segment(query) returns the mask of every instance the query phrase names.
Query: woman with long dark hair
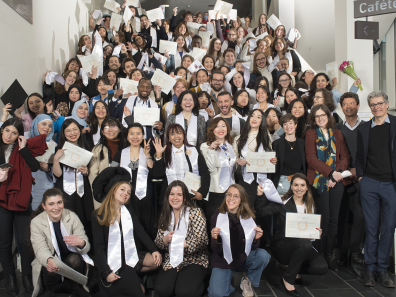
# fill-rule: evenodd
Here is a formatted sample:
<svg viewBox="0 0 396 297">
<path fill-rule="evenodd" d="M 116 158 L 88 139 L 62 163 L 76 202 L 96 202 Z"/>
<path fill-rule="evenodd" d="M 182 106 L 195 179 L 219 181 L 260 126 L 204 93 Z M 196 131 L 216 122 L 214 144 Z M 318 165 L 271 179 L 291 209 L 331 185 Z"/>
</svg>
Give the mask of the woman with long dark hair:
<svg viewBox="0 0 396 297">
<path fill-rule="evenodd" d="M 282 109 L 281 107 L 282 114 L 286 114 L 286 113 L 291 102 L 296 99 L 300 97 L 299 92 L 294 88 L 290 87 L 286 89 L 284 96 L 285 98 L 284 103 Z"/>
<path fill-rule="evenodd" d="M 9 295 L 18 296 L 18 290 L 12 253 L 12 244 L 14 233 L 14 226 L 15 224 L 17 239 L 20 245 L 20 249 L 22 269 L 22 282 L 25 289 L 30 295 L 33 291 L 32 276 L 32 270 L 31 263 L 34 257 L 27 251 L 25 232 L 28 227 L 30 222 L 31 206 L 31 195 L 33 182 L 32 173 L 38 171 L 40 167 L 39 162 L 34 157 L 43 155 L 48 148 L 46 144 L 46 135 L 40 135 L 27 140 L 24 136 L 24 128 L 20 119 L 12 118 L 5 121 L 1 127 L 0 148 L 0 163 L 4 164 L 8 163 L 14 167 L 0 170 L 0 224 L 2 227 L 2 232 L 0 232 L 0 262 L 6 279 L 5 283 L 6 291 Z"/>
<path fill-rule="evenodd" d="M 196 207 L 190 196 L 188 189 L 182 181 L 175 180 L 167 187 L 158 224 L 158 232 L 155 242 L 159 249 L 165 250 L 165 258 L 155 283 L 155 292 L 161 297 L 167 297 L 174 296 L 178 297 L 187 296 L 197 297 L 201 296 L 204 291 L 204 281 L 209 263 L 208 255 L 207 251 L 208 239 L 205 217 L 201 209 Z"/>
<path fill-rule="evenodd" d="M 222 42 L 221 41 L 219 38 L 212 38 L 209 45 L 208 54 L 209 55 L 213 57 L 215 62 L 215 66 L 218 67 L 220 63 L 222 54 L 221 51 Z"/>
<path fill-rule="evenodd" d="M 289 63 L 288 62 L 289 68 L 285 71 L 292 76 L 296 77 L 301 70 L 301 64 L 300 60 L 298 56 L 294 50 L 289 50 L 287 43 L 285 39 L 281 37 L 275 37 L 275 38 L 272 44 L 272 54 L 273 60 L 268 69 L 271 73 L 275 69 L 280 61 L 280 59 L 284 57 L 288 59 Z"/>
<path fill-rule="evenodd" d="M 90 143 L 91 147 L 93 147 L 97 145 L 101 137 L 101 126 L 104 120 L 110 117 L 110 113 L 109 108 L 107 104 L 101 101 L 97 101 L 94 105 L 93 108 L 93 112 L 91 112 L 89 117 L 90 121 L 90 131 L 87 135 L 88 142 Z"/>
<path fill-rule="evenodd" d="M 232 71 L 225 76 L 224 89 L 232 95 L 233 95 L 238 91 L 242 89 L 246 90 L 248 92 L 249 96 L 249 102 L 253 105 L 256 101 L 256 93 L 254 89 L 251 89 L 246 87 L 247 85 L 245 81 L 244 72 L 233 69 Z"/>
<path fill-rule="evenodd" d="M 305 140 L 307 129 L 308 131 L 308 115 L 309 117 L 308 109 L 305 103 L 302 99 L 298 98 L 293 100 L 290 104 L 288 108 L 287 113 L 290 113 L 297 118 L 298 122 L 295 134 L 297 138 L 300 138 Z"/>
<path fill-rule="evenodd" d="M 233 107 L 236 111 L 236 115 L 246 121 L 248 117 L 250 109 L 249 98 L 249 94 L 246 90 L 242 89 L 241 89 L 234 94 L 233 99 L 233 103 L 234 101 Z"/>
<path fill-rule="evenodd" d="M 300 296 L 295 289 L 294 283 L 302 284 L 301 273 L 306 273 L 314 275 L 325 275 L 328 269 L 326 262 L 323 258 L 313 247 L 311 239 L 295 238 L 285 238 L 286 213 L 300 213 L 315 214 L 315 204 L 309 186 L 308 178 L 304 175 L 300 173 L 295 173 L 291 179 L 290 184 L 290 188 L 286 194 L 281 197 L 283 203 L 278 203 L 270 202 L 268 205 L 268 200 L 264 197 L 256 200 L 255 207 L 257 216 L 268 216 L 278 214 L 278 218 L 277 222 L 278 226 L 277 231 L 271 240 L 271 250 L 272 254 L 278 262 L 284 265 L 288 265 L 280 281 L 282 286 L 288 295 L 293 296 Z M 264 194 L 261 184 L 257 191 L 258 197 Z M 312 230 L 317 232 L 322 236 L 322 229 Z"/>
<path fill-rule="evenodd" d="M 53 104 L 52 100 L 51 100 L 46 103 L 44 103 L 44 99 L 43 98 L 40 94 L 36 93 L 31 93 L 27 99 L 27 111 L 29 111 L 22 116 L 22 120 L 24 127 L 24 132 L 30 132 L 32 122 L 38 114 L 51 114 L 53 109 Z M 24 136 L 28 136 L 30 135 L 26 135 Z"/>
</svg>

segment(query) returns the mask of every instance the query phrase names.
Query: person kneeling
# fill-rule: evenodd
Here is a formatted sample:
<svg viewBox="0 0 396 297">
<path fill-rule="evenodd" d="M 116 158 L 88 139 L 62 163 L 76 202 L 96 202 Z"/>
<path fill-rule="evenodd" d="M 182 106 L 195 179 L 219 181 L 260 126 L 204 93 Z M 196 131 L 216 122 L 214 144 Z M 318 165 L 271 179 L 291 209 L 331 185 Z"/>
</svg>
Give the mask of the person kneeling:
<svg viewBox="0 0 396 297">
<path fill-rule="evenodd" d="M 213 251 L 211 260 L 212 266 L 212 273 L 208 290 L 208 297 L 228 296 L 236 289 L 231 285 L 232 271 L 241 272 L 246 272 L 246 277 L 243 278 L 240 285 L 243 292 L 243 297 L 248 297 L 255 296 L 251 285 L 258 288 L 262 272 L 270 260 L 270 255 L 263 249 L 258 248 L 263 232 L 261 228 L 257 227 L 254 221 L 255 216 L 246 193 L 242 186 L 233 183 L 227 190 L 223 201 L 220 207 L 211 218 L 211 246 Z"/>
<path fill-rule="evenodd" d="M 93 266 L 93 262 L 86 253 L 90 250 L 90 245 L 83 226 L 77 215 L 73 212 L 64 208 L 64 202 L 62 193 L 59 189 L 53 188 L 45 191 L 43 197 L 41 205 L 33 215 L 30 226 L 30 239 L 36 259 L 32 263 L 34 290 L 32 296 L 35 297 L 39 294 L 41 288 L 40 273 L 45 290 L 40 296 L 53 296 L 56 288 L 63 281 L 63 277 L 57 273 L 60 269 L 55 265 L 54 258 L 56 257 L 68 266 L 79 273 L 84 274 L 86 266 L 85 262 Z M 69 284 L 72 294 L 79 296 L 91 296 L 88 292 L 83 289 L 78 283 L 65 277 L 64 280 Z"/>
</svg>

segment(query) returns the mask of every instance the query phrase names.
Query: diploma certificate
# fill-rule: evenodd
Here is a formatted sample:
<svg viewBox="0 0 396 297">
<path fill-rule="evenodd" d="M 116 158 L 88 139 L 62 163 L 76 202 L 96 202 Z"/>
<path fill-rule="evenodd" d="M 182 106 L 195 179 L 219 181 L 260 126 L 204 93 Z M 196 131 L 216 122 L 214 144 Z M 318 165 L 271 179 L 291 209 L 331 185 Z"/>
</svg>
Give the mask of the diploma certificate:
<svg viewBox="0 0 396 297">
<path fill-rule="evenodd" d="M 53 163 L 53 158 L 55 151 L 55 149 L 57 145 L 57 143 L 52 140 L 50 140 L 47 144 L 48 148 L 45 152 L 44 155 L 36 157 L 37 162 L 38 161 L 41 161 L 47 163 Z"/>
<path fill-rule="evenodd" d="M 59 159 L 59 162 L 63 164 L 77 169 L 81 167 L 81 165 L 83 165 L 87 166 L 91 159 L 93 155 L 93 153 L 87 150 L 81 148 L 66 141 L 62 149 L 66 149 L 63 156 Z"/>
<path fill-rule="evenodd" d="M 62 262 L 61 260 L 54 256 L 53 261 L 54 259 L 54 263 L 59 269 L 59 271 L 56 271 L 56 273 L 74 281 L 80 284 L 85 285 L 87 284 L 88 278 L 82 274 L 81 274 L 67 265 Z"/>
<path fill-rule="evenodd" d="M 139 83 L 140 82 L 132 80 L 120 78 L 120 89 L 122 86 L 123 92 L 123 98 L 126 98 L 126 96 L 129 92 L 130 93 L 133 95 L 138 92 L 137 88 Z"/>
<path fill-rule="evenodd" d="M 280 25 L 282 25 L 278 18 L 273 14 L 272 14 L 268 20 L 267 21 L 267 22 L 273 30 L 277 30 L 275 29 Z"/>
<path fill-rule="evenodd" d="M 201 26 L 207 27 L 206 26 L 205 24 L 200 24 L 192 22 L 187 22 L 187 27 L 189 30 L 190 31 L 196 34 L 198 34 L 199 31 L 198 31 Z"/>
<path fill-rule="evenodd" d="M 114 25 L 116 27 L 116 31 L 118 31 L 120 27 L 121 23 L 123 19 L 123 16 L 116 13 L 112 13 L 111 17 L 110 28 L 112 29 Z"/>
<path fill-rule="evenodd" d="M 156 121 L 159 121 L 160 113 L 160 108 L 137 107 L 136 107 L 134 107 L 134 122 L 138 122 L 139 123 L 143 126 L 153 126 Z"/>
<path fill-rule="evenodd" d="M 200 31 L 199 30 L 198 35 L 201 36 L 202 40 L 202 46 L 207 47 L 205 48 L 209 48 L 210 40 L 211 38 L 210 37 L 211 33 L 210 32 L 206 32 Z"/>
<path fill-rule="evenodd" d="M 333 78 L 337 78 L 338 76 L 338 66 L 337 62 L 334 62 L 326 64 L 326 69 L 327 75 L 329 76 L 330 82 Z"/>
<path fill-rule="evenodd" d="M 275 173 L 275 165 L 270 162 L 270 159 L 275 158 L 275 152 L 251 152 L 249 151 L 247 156 L 247 160 L 250 165 L 246 165 L 247 167 L 247 172 L 262 173 Z"/>
<path fill-rule="evenodd" d="M 104 8 L 106 8 L 114 12 L 118 12 L 117 8 L 121 6 L 115 1 L 113 0 L 106 0 L 104 4 Z"/>
<path fill-rule="evenodd" d="M 160 40 L 159 52 L 164 54 L 167 49 L 169 52 L 169 54 L 176 55 L 177 49 L 177 43 L 175 42 L 163 40 Z"/>
<path fill-rule="evenodd" d="M 162 87 L 162 92 L 166 93 L 164 94 L 169 94 L 170 91 L 176 83 L 176 79 L 175 79 L 169 75 L 162 71 L 158 69 L 156 69 L 152 78 L 151 77 L 151 81 L 153 86 L 158 85 Z"/>
<path fill-rule="evenodd" d="M 154 22 L 158 19 L 161 20 L 165 18 L 164 15 L 164 14 L 161 8 L 157 8 L 155 9 L 151 9 L 153 10 L 146 11 L 147 17 L 150 21 Z"/>
<path fill-rule="evenodd" d="M 286 213 L 285 237 L 297 238 L 316 239 L 320 239 L 320 231 L 315 228 L 320 228 L 321 215 L 311 214 L 290 213 Z"/>
<path fill-rule="evenodd" d="M 84 70 L 87 73 L 91 73 L 93 65 L 99 69 L 103 67 L 103 63 L 100 60 L 99 54 L 95 53 L 97 54 L 92 54 L 87 56 L 83 56 L 80 60 Z"/>
<path fill-rule="evenodd" d="M 198 190 L 201 186 L 201 177 L 195 174 L 190 172 L 186 172 L 184 182 L 189 191 L 189 193 L 195 195 L 191 190 L 198 191 Z"/>
</svg>

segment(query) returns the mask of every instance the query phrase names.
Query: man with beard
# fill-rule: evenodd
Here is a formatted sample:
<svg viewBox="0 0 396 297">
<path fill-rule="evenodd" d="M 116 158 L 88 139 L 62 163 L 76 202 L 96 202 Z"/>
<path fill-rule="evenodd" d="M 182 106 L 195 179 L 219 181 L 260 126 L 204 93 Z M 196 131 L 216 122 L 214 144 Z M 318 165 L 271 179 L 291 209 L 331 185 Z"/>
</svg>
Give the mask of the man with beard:
<svg viewBox="0 0 396 297">
<path fill-rule="evenodd" d="M 225 75 L 220 71 L 214 71 L 210 77 L 210 84 L 211 90 L 210 95 L 217 101 L 218 94 L 224 90 Z"/>
</svg>

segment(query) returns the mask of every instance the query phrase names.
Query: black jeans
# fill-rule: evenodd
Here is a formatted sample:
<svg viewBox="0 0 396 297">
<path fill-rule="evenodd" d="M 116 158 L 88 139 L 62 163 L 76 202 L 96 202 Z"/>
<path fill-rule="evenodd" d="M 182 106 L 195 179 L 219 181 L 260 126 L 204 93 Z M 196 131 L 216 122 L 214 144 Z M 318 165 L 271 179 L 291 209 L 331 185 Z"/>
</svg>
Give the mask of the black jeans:
<svg viewBox="0 0 396 297">
<path fill-rule="evenodd" d="M 360 252 L 363 247 L 364 243 L 364 234 L 365 230 L 363 212 L 362 207 L 360 203 L 359 190 L 359 183 L 355 183 L 347 186 L 345 188 L 340 208 L 338 224 L 338 243 L 341 248 L 341 253 L 348 253 L 349 249 L 354 253 Z M 352 226 L 350 231 L 349 229 L 349 223 L 350 211 L 354 212 L 353 213 L 353 221 Z"/>
<path fill-rule="evenodd" d="M 271 250 L 273 255 L 278 262 L 284 265 L 289 265 L 283 276 L 284 280 L 290 284 L 294 284 L 297 274 L 302 273 L 307 273 L 313 275 L 322 275 L 326 274 L 328 267 L 327 263 L 323 257 L 312 247 L 312 242 L 308 239 L 289 238 L 285 238 L 282 243 L 275 242 L 273 245 L 271 242 Z"/>
<path fill-rule="evenodd" d="M 201 265 L 192 264 L 182 268 L 178 273 L 176 268 L 170 269 L 166 271 L 161 267 L 155 283 L 155 287 L 154 289 L 156 293 L 159 297 L 168 297 L 172 296 L 181 297 L 198 297 L 202 295 L 204 290 L 204 281 L 206 274 L 206 268 Z"/>
<path fill-rule="evenodd" d="M 0 206 L 0 224 L 1 228 L 0 237 L 0 261 L 5 275 L 12 275 L 15 271 L 12 252 L 12 243 L 14 231 L 14 222 L 15 224 L 17 239 L 20 244 L 20 248 L 22 271 L 24 275 L 32 274 L 32 270 L 31 263 L 35 257 L 28 249 L 26 243 L 26 231 L 30 224 L 30 216 L 32 211 L 31 207 L 31 203 L 30 201 L 27 211 L 12 211 Z"/>
</svg>

